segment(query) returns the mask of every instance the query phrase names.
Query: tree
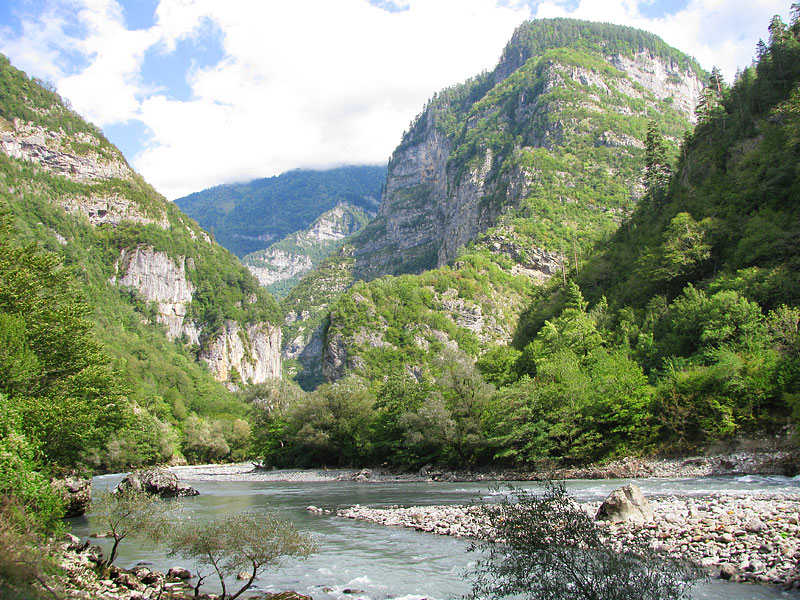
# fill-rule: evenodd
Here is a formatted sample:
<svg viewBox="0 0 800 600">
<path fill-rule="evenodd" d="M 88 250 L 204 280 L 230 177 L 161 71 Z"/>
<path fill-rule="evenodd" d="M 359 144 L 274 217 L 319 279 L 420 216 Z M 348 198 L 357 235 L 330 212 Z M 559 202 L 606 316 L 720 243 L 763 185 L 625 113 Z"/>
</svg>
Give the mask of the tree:
<svg viewBox="0 0 800 600">
<path fill-rule="evenodd" d="M 176 507 L 174 503 L 162 500 L 157 496 L 144 491 L 129 488 L 119 491 L 105 493 L 93 506 L 94 515 L 108 529 L 114 541 L 106 565 L 112 564 L 117 556 L 118 547 L 122 540 L 128 537 L 143 535 L 155 541 L 159 541 L 165 534 L 169 527 L 168 517 Z"/>
<path fill-rule="evenodd" d="M 644 181 L 648 196 L 652 203 L 656 205 L 661 204 L 665 196 L 671 173 L 671 168 L 667 158 L 667 148 L 666 143 L 655 121 L 650 120 L 648 126 L 646 140 Z"/>
<path fill-rule="evenodd" d="M 288 557 L 305 558 L 317 549 L 310 536 L 297 531 L 291 523 L 279 519 L 273 514 L 255 514 L 247 513 L 205 523 L 187 522 L 177 527 L 172 536 L 170 553 L 194 561 L 200 566 L 212 569 L 219 579 L 222 591 L 222 600 L 233 600 L 249 589 L 260 572 L 270 566 L 277 567 Z M 235 593 L 229 594 L 226 585 L 226 579 L 243 570 L 248 570 L 250 574 L 249 580 Z"/>
<path fill-rule="evenodd" d="M 491 526 L 492 536 L 497 542 L 483 542 L 474 547 L 485 551 L 485 558 L 478 560 L 472 573 L 473 587 L 469 599 L 502 598 L 509 596 L 523 597 L 533 600 L 676 600 L 688 598 L 688 590 L 701 574 L 697 568 L 656 553 L 642 542 L 625 540 L 625 547 L 614 547 L 591 517 L 567 493 L 562 482 L 547 483 L 542 496 L 520 489 L 510 490 L 516 501 L 508 496 L 497 505 L 483 505 L 483 512 Z"/>
<path fill-rule="evenodd" d="M 86 318 L 92 310 L 78 292 L 72 273 L 61 265 L 61 259 L 55 254 L 42 251 L 34 244 L 21 247 L 15 244 L 13 228 L 7 211 L 0 205 L 0 347 L 0 392 L 19 415 L 21 430 L 51 462 L 63 466 L 72 466 L 79 462 L 87 449 L 102 447 L 114 432 L 121 429 L 130 415 L 130 407 L 118 376 L 109 368 L 108 361 L 93 335 L 91 322 Z"/>
</svg>

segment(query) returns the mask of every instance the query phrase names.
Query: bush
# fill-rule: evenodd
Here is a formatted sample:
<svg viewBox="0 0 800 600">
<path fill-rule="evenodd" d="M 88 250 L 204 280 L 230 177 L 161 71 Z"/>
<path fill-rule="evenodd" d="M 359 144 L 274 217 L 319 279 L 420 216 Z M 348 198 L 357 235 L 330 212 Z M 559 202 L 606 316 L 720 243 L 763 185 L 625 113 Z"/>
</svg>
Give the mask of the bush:
<svg viewBox="0 0 800 600">
<path fill-rule="evenodd" d="M 626 542 L 627 547 L 621 549 L 610 546 L 593 519 L 568 495 L 562 483 L 547 483 L 543 496 L 512 488 L 516 501 L 506 497 L 499 505 L 484 505 L 484 513 L 492 527 L 492 535 L 500 543 L 486 542 L 475 547 L 485 550 L 485 558 L 478 560 L 472 574 L 473 584 L 471 599 L 487 598 L 522 597 L 532 600 L 676 600 L 688 598 L 688 590 L 699 577 L 699 569 L 657 554 L 642 543 Z"/>
</svg>

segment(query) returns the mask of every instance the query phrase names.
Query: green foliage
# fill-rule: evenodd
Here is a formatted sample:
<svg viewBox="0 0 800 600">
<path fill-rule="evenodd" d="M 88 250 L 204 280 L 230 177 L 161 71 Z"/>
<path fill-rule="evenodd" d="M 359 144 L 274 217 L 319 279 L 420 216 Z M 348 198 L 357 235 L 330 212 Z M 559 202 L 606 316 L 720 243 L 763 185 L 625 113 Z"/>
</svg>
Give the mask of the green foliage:
<svg viewBox="0 0 800 600">
<path fill-rule="evenodd" d="M 60 131 L 67 134 L 84 133 L 89 134 L 99 142 L 99 146 L 106 149 L 112 148 L 99 129 L 83 120 L 78 114 L 66 107 L 63 101 L 53 89 L 51 85 L 38 79 L 29 79 L 25 73 L 14 68 L 7 57 L 0 54 L 0 117 L 9 122 L 17 118 L 26 123 L 30 122 L 54 131 Z"/>
<path fill-rule="evenodd" d="M 170 515 L 176 508 L 175 504 L 162 500 L 157 496 L 132 487 L 103 494 L 92 506 L 93 515 L 107 530 L 114 541 L 108 558 L 104 564 L 111 565 L 116 558 L 119 545 L 125 538 L 140 536 L 156 541 L 162 540 L 170 526 Z"/>
<path fill-rule="evenodd" d="M 191 194 L 174 202 L 185 212 L 199 222 L 204 229 L 211 231 L 218 242 L 239 257 L 267 248 L 272 242 L 307 228 L 321 215 L 341 202 L 349 203 L 369 213 L 374 212 L 381 194 L 381 187 L 386 177 L 386 168 L 382 166 L 363 166 L 359 167 L 345 167 L 323 171 L 293 170 L 277 176 L 241 184 L 226 184 Z"/>
<path fill-rule="evenodd" d="M 1 204 L 11 213 L 3 216 L 1 239 L 0 342 L 0 390 L 13 399 L 17 410 L 23 415 L 24 431 L 49 459 L 67 467 L 81 462 L 94 468 L 119 470 L 168 460 L 179 448 L 183 422 L 192 412 L 225 438 L 231 452 L 223 457 L 243 458 L 247 451 L 241 419 L 246 418 L 246 406 L 212 376 L 196 358 L 230 319 L 242 325 L 258 322 L 277 323 L 282 316 L 275 301 L 228 251 L 210 242 L 202 230 L 138 176 L 81 183 L 51 172 L 34 163 L 17 160 L 0 153 Z M 123 156 L 92 127 L 63 105 L 55 93 L 11 67 L 4 57 L 0 63 L 0 129 L 13 132 L 13 118 L 60 133 L 62 151 L 73 154 L 98 153 L 103 159 L 124 162 Z M 186 315 L 200 327 L 200 344 L 192 346 L 166 338 L 154 304 L 148 304 L 134 291 L 109 282 L 118 276 L 121 253 L 145 247 L 164 253 L 178 265 L 185 265 L 187 277 L 195 290 Z M 124 219 L 117 225 L 92 226 L 80 212 L 70 213 L 63 208 L 109 196 L 129 204 L 130 214 L 148 219 L 148 223 Z"/>
<path fill-rule="evenodd" d="M 212 570 L 217 574 L 222 590 L 221 599 L 233 600 L 250 588 L 259 573 L 269 567 L 278 567 L 289 558 L 305 558 L 317 549 L 310 536 L 298 532 L 290 522 L 285 521 L 270 513 L 262 514 L 246 513 L 204 523 L 186 522 L 178 526 L 172 535 L 170 553 L 196 562 L 200 567 L 210 569 L 205 575 L 200 575 L 196 590 Z M 226 580 L 245 570 L 251 577 L 236 591 L 230 594 L 226 586 Z"/>
<path fill-rule="evenodd" d="M 485 558 L 479 558 L 471 572 L 473 587 L 470 599 L 520 597 L 532 600 L 621 600 L 631 598 L 658 600 L 689 598 L 689 589 L 701 576 L 699 569 L 675 559 L 657 553 L 643 542 L 628 537 L 621 548 L 608 541 L 593 518 L 568 495 L 563 483 L 547 483 L 543 495 L 515 488 L 497 504 L 482 505 L 482 513 L 489 521 L 495 541 L 478 544 L 485 553 Z"/>
<path fill-rule="evenodd" d="M 372 430 L 371 425 L 374 397 L 361 382 L 351 378 L 323 385 L 305 397 L 304 401 L 289 408 L 287 434 L 292 439 L 294 459 L 304 466 L 319 465 L 339 465 L 356 466 L 372 453 Z"/>
<path fill-rule="evenodd" d="M 34 245 L 19 247 L 14 244 L 10 218 L 4 212 L 0 217 L 0 339 L 5 343 L 0 355 L 0 392 L 15 406 L 23 432 L 39 446 L 48 460 L 63 466 L 74 466 L 80 461 L 82 450 L 100 445 L 125 424 L 128 416 L 123 388 L 112 372 L 91 331 L 91 324 L 86 317 L 91 310 L 78 293 L 70 272 L 62 266 L 59 256 L 41 251 Z"/>
</svg>

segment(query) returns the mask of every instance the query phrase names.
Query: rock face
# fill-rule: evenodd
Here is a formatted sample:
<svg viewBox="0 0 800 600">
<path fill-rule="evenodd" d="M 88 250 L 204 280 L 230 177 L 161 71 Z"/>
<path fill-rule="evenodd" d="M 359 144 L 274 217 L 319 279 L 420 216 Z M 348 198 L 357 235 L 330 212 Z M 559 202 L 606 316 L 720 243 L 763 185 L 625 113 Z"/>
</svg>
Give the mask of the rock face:
<svg viewBox="0 0 800 600">
<path fill-rule="evenodd" d="M 116 486 L 115 491 L 123 491 L 129 489 L 133 489 L 139 491 L 144 491 L 164 497 L 177 497 L 194 496 L 199 494 L 199 492 L 186 483 L 180 482 L 175 474 L 162 469 L 148 469 L 150 470 L 137 471 L 129 474 Z"/>
<path fill-rule="evenodd" d="M 117 266 L 119 277 L 112 278 L 112 283 L 136 289 L 147 302 L 157 302 L 158 312 L 157 321 L 165 326 L 167 335 L 171 339 L 176 339 L 186 332 L 190 342 L 195 343 L 199 341 L 197 328 L 190 324 L 184 327 L 184 322 L 188 304 L 191 302 L 195 287 L 186 277 L 186 257 L 178 257 L 177 263 L 164 252 L 157 252 L 151 247 L 139 247 L 132 250 L 122 250 Z"/>
<path fill-rule="evenodd" d="M 644 47 L 628 56 L 603 50 L 601 41 L 597 52 L 583 62 L 540 51 L 539 57 L 526 49 L 514 53 L 507 50 L 494 72 L 454 91 L 447 90 L 431 101 L 403 138 L 391 159 L 378 217 L 358 239 L 356 276 L 367 280 L 387 274 L 413 273 L 443 265 L 457 256 L 459 249 L 499 222 L 502 216 L 514 211 L 535 188 L 543 170 L 553 168 L 541 162 L 540 148 L 560 156 L 561 149 L 570 147 L 577 135 L 588 145 L 617 149 L 617 156 L 641 155 L 645 141 L 610 127 L 602 115 L 644 118 L 667 111 L 676 119 L 690 121 L 703 84 L 694 70 L 672 58 L 665 58 Z M 552 247 L 542 258 L 521 267 L 539 280 L 552 275 L 556 262 Z M 590 165 L 593 171 L 617 168 L 612 161 Z M 627 182 L 633 195 L 641 184 L 636 177 Z M 565 170 L 563 180 L 567 188 L 576 185 Z M 597 210 L 614 209 L 603 205 L 602 193 L 597 198 Z M 512 40 L 508 48 L 524 47 L 524 42 Z M 550 198 L 554 202 L 574 202 L 564 196 Z M 500 136 L 507 141 L 503 146 L 492 141 Z M 508 249 L 494 246 L 492 252 L 503 253 Z M 524 38 L 524 25 L 514 37 Z"/>
<path fill-rule="evenodd" d="M 70 518 L 84 515 L 91 501 L 91 479 L 87 479 L 74 476 L 69 476 L 65 478 L 52 481 L 52 487 L 66 499 L 65 518 Z"/>
<path fill-rule="evenodd" d="M 596 519 L 617 523 L 624 522 L 639 522 L 652 521 L 655 513 L 639 487 L 635 485 L 627 485 L 612 492 L 601 505 L 596 514 Z"/>
<path fill-rule="evenodd" d="M 45 170 L 80 183 L 95 183 L 117 179 L 129 182 L 136 176 L 116 149 L 110 146 L 103 146 L 99 138 L 84 132 L 78 132 L 68 135 L 61 131 L 55 131 L 16 119 L 11 123 L 0 118 L 0 150 L 10 157 L 37 164 Z M 170 226 L 165 211 L 155 207 L 148 211 L 120 193 L 107 192 L 87 195 L 71 194 L 61 194 L 55 199 L 67 212 L 85 215 L 91 224 L 96 226 L 107 224 L 117 227 L 123 220 L 146 224 L 155 224 L 166 230 Z"/>
<path fill-rule="evenodd" d="M 91 224 L 95 226 L 102 225 L 110 225 L 115 227 L 124 221 L 129 221 L 142 224 L 155 224 L 164 229 L 169 229 L 170 225 L 165 213 L 160 212 L 160 217 L 155 218 L 144 214 L 140 207 L 123 196 L 118 194 L 110 194 L 106 195 L 76 196 L 62 196 L 57 200 L 69 213 L 85 215 Z"/>
<path fill-rule="evenodd" d="M 187 269 L 193 268 L 193 259 L 178 256 L 175 260 L 165 253 L 156 251 L 151 247 L 139 247 L 133 250 L 123 250 L 117 265 L 118 275 L 112 279 L 112 283 L 133 288 L 147 301 L 157 303 L 157 321 L 165 326 L 167 335 L 171 340 L 184 336 L 187 343 L 200 344 L 203 331 L 194 323 L 186 319 L 187 310 L 196 288 L 187 277 Z M 215 378 L 235 386 L 246 382 L 259 383 L 281 376 L 281 332 L 279 328 L 268 323 L 257 323 L 243 326 L 234 321 L 227 321 L 221 333 L 212 340 L 202 340 L 205 347 L 199 354 L 199 358 L 208 364 Z"/>
<path fill-rule="evenodd" d="M 313 263 L 308 256 L 288 252 L 278 249 L 267 249 L 261 253 L 258 260 L 251 258 L 243 262 L 263 287 L 274 283 L 302 275 L 313 269 Z"/>
<path fill-rule="evenodd" d="M 200 354 L 200 358 L 207 363 L 217 380 L 230 382 L 235 385 L 246 382 L 261 383 L 267 380 L 281 377 L 281 331 L 279 327 L 264 323 L 257 323 L 243 327 L 233 321 L 227 321 L 222 333 L 207 346 Z"/>
<path fill-rule="evenodd" d="M 0 136 L 0 149 L 10 157 L 37 163 L 47 170 L 79 182 L 87 182 L 114 179 L 131 179 L 134 174 L 119 154 L 100 147 L 99 139 L 86 133 L 77 133 L 69 135 L 29 123 L 25 123 L 15 118 L 12 125 L 5 121 Z"/>
<path fill-rule="evenodd" d="M 305 230 L 293 233 L 274 244 L 265 250 L 252 253 L 245 256 L 242 261 L 255 276 L 263 286 L 267 286 L 292 279 L 297 280 L 337 249 L 344 239 L 361 229 L 368 219 L 367 215 L 359 208 L 346 203 L 340 203 L 320 216 Z"/>
</svg>

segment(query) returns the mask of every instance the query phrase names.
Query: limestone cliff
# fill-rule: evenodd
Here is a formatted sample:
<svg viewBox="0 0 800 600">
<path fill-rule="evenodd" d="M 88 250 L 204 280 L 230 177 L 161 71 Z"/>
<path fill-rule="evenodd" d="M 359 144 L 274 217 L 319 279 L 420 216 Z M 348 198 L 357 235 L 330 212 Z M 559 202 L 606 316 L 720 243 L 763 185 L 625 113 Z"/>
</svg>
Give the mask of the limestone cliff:
<svg viewBox="0 0 800 600">
<path fill-rule="evenodd" d="M 110 281 L 122 286 L 134 288 L 146 302 L 155 302 L 157 309 L 156 321 L 165 326 L 167 338 L 175 339 L 186 333 L 189 343 L 197 344 L 199 340 L 199 331 L 194 324 L 184 322 L 188 305 L 191 301 L 195 287 L 186 277 L 186 257 L 180 255 L 175 261 L 163 252 L 157 252 L 153 247 L 138 247 L 132 250 L 123 249 L 116 267 L 117 274 Z M 188 263 L 192 265 L 193 261 L 189 258 Z"/>
<path fill-rule="evenodd" d="M 156 321 L 165 327 L 167 336 L 171 339 L 182 338 L 187 344 L 204 345 L 198 357 L 209 366 L 215 379 L 235 385 L 246 383 L 261 383 L 269 379 L 281 377 L 281 329 L 268 323 L 256 323 L 245 326 L 231 320 L 225 321 L 222 331 L 211 335 L 195 322 L 187 319 L 187 311 L 197 287 L 188 279 L 187 270 L 194 270 L 194 260 L 190 257 L 178 256 L 173 259 L 166 252 L 158 252 L 152 247 L 138 247 L 132 250 L 123 250 L 116 266 L 117 275 L 112 278 L 111 283 L 134 288 L 145 301 L 154 303 L 156 308 Z"/>
<path fill-rule="evenodd" d="M 16 118 L 10 122 L 0 117 L 0 150 L 9 157 L 37 165 L 46 171 L 61 176 L 78 183 L 96 185 L 85 190 L 59 194 L 56 200 L 69 213 L 85 215 L 92 225 L 110 224 L 115 227 L 125 220 L 143 224 L 153 223 L 165 229 L 170 226 L 165 209 L 155 206 L 145 207 L 114 188 L 113 181 L 129 182 L 138 177 L 130 168 L 118 150 L 97 136 L 86 132 L 76 132 L 68 135 L 62 130 L 55 130 Z"/>
<path fill-rule="evenodd" d="M 583 23 L 588 33 L 575 30 L 576 39 L 565 39 L 562 46 L 530 41 L 549 21 L 534 21 L 518 29 L 495 70 L 434 96 L 411 127 L 392 156 L 378 217 L 356 241 L 356 276 L 368 279 L 391 273 L 417 272 L 445 264 L 458 255 L 459 249 L 522 207 L 523 202 L 541 190 L 552 202 L 575 203 L 583 210 L 593 210 L 607 221 L 617 221 L 630 212 L 640 189 L 640 172 L 647 119 L 658 120 L 666 133 L 677 138 L 690 123 L 702 87 L 700 70 L 691 61 L 653 36 L 639 32 L 630 39 L 641 40 L 638 47 L 621 52 L 619 40 L 633 36 L 626 28 Z M 589 178 L 616 179 L 628 188 L 628 200 L 609 202 L 604 191 L 581 197 L 569 189 L 579 188 Z M 557 240 L 531 240 L 542 252 L 559 252 Z M 546 178 L 558 172 L 564 193 L 541 181 L 543 172 Z M 573 27 L 557 21 L 554 27 Z M 561 166 L 577 157 L 577 164 Z M 575 150 L 586 147 L 582 157 Z"/>
<path fill-rule="evenodd" d="M 242 261 L 257 278 L 261 284 L 279 297 L 285 296 L 304 274 L 308 272 L 338 248 L 346 238 L 362 228 L 368 220 L 368 216 L 362 209 L 347 203 L 341 203 L 319 216 L 308 228 L 294 233 L 273 244 L 267 249 L 246 255 Z"/>
<path fill-rule="evenodd" d="M 216 379 L 237 385 L 243 383 L 262 383 L 267 380 L 281 378 L 281 331 L 279 327 L 264 323 L 259 323 L 243 326 L 233 321 L 226 321 L 222 333 L 211 342 L 199 355 L 202 360 L 208 364 Z"/>
</svg>

